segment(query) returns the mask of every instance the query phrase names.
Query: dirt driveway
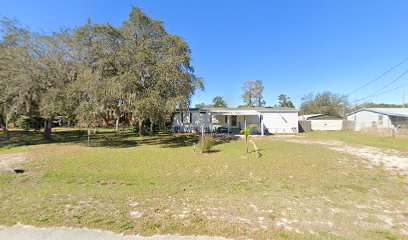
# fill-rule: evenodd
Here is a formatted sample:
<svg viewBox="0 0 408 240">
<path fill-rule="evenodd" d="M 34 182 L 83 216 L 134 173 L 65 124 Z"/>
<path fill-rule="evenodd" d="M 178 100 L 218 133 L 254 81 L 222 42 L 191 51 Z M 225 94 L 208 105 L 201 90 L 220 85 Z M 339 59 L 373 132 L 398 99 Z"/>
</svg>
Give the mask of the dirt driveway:
<svg viewBox="0 0 408 240">
<path fill-rule="evenodd" d="M 408 156 L 396 150 L 375 147 L 363 145 L 353 145 L 342 141 L 332 140 L 318 140 L 302 137 L 304 136 L 284 135 L 275 136 L 275 138 L 289 142 L 304 144 L 310 144 L 324 146 L 336 151 L 352 155 L 367 161 L 367 163 L 375 165 L 382 165 L 385 169 L 390 170 L 397 171 L 403 174 L 408 174 Z"/>
<path fill-rule="evenodd" d="M 156 235 L 151 237 L 131 236 L 125 236 L 117 234 L 110 232 L 84 228 L 78 229 L 62 227 L 42 228 L 35 227 L 23 225 L 17 225 L 10 227 L 0 227 L 0 239 L 15 240 L 87 240 L 159 240 L 223 240 L 224 238 L 217 237 L 197 236 L 186 236 L 164 235 Z"/>
</svg>

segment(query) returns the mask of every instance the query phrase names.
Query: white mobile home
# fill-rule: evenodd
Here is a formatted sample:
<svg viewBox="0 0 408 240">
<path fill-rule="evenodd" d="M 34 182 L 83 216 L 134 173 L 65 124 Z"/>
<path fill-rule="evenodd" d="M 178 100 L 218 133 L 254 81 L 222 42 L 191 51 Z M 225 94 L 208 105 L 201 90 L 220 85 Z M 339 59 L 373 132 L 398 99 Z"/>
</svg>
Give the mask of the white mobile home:
<svg viewBox="0 0 408 240">
<path fill-rule="evenodd" d="M 359 131 L 365 128 L 372 128 L 370 127 L 383 128 L 396 129 L 402 126 L 408 125 L 408 108 L 365 108 L 352 112 L 347 115 L 347 120 L 354 121 L 355 123 L 355 130 Z"/>
<path fill-rule="evenodd" d="M 191 109 L 183 111 L 178 111 L 174 114 L 172 122 L 172 129 L 176 132 L 200 132 L 203 130 L 207 132 L 213 132 L 220 128 L 225 128 L 232 133 L 238 133 L 247 126 L 252 125 L 256 125 L 259 130 L 259 134 L 263 135 L 265 133 L 298 133 L 298 110 L 285 108 L 205 108 L 201 109 Z"/>
</svg>

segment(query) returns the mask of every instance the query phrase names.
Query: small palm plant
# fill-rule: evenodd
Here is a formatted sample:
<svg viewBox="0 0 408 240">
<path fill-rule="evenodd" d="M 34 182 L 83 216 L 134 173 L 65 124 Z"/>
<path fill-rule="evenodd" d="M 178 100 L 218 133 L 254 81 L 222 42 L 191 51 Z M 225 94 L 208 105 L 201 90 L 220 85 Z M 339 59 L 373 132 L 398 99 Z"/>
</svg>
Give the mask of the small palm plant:
<svg viewBox="0 0 408 240">
<path fill-rule="evenodd" d="M 248 146 L 248 138 L 250 134 L 251 134 L 253 129 L 257 129 L 257 126 L 255 125 L 250 125 L 246 128 L 241 130 L 240 133 L 244 135 L 245 136 L 246 150 L 247 154 L 249 153 Z"/>
</svg>

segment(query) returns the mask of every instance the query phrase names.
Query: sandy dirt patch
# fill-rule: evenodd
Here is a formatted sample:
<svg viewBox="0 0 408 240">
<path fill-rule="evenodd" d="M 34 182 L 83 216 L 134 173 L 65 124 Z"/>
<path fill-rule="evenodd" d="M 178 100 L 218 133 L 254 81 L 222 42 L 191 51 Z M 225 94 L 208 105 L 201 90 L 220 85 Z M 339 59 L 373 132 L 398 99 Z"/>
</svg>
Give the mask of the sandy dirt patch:
<svg viewBox="0 0 408 240">
<path fill-rule="evenodd" d="M 11 227 L 0 227 L 0 239 L 15 240 L 73 240 L 71 239 L 80 240 L 153 240 L 223 240 L 224 238 L 219 237 L 197 236 L 188 236 L 166 235 L 157 235 L 149 237 L 135 236 L 136 235 L 126 236 L 119 234 L 115 234 L 111 232 L 82 228 L 77 229 L 73 228 L 60 227 L 42 228 L 24 225 L 15 225 Z"/>
<path fill-rule="evenodd" d="M 3 171 L 8 171 L 13 172 L 13 169 L 20 168 L 29 161 L 29 158 L 27 154 L 25 153 L 10 153 L 8 154 L 4 154 L 0 155 L 0 172 Z"/>
<path fill-rule="evenodd" d="M 309 139 L 302 137 L 286 136 L 281 136 L 277 137 L 281 140 L 297 143 L 306 144 L 310 144 L 324 146 L 336 151 L 352 155 L 365 160 L 370 163 L 376 165 L 382 165 L 385 169 L 390 170 L 396 170 L 404 174 L 408 174 L 408 157 L 401 152 L 394 150 L 375 147 L 363 145 L 355 145 L 349 144 L 345 142 L 334 140 L 325 140 L 327 141 L 319 140 Z"/>
</svg>

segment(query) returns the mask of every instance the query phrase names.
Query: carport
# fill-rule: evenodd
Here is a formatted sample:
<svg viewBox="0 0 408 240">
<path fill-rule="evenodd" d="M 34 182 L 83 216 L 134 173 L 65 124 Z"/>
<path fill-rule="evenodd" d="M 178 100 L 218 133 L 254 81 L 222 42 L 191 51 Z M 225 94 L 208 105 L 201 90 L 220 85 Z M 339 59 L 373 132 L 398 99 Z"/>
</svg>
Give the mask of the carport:
<svg viewBox="0 0 408 240">
<path fill-rule="evenodd" d="M 247 126 L 247 118 L 252 116 L 256 116 L 259 117 L 260 121 L 260 129 L 262 137 L 264 134 L 263 118 L 261 113 L 255 110 L 235 110 L 221 109 L 217 110 L 213 109 L 211 111 L 211 115 L 218 116 L 226 116 L 227 118 L 227 124 L 228 134 L 230 134 L 231 124 L 231 120 L 232 116 L 243 116 L 243 120 L 244 130 Z M 251 124 L 255 124 L 257 123 L 253 123 Z"/>
</svg>

